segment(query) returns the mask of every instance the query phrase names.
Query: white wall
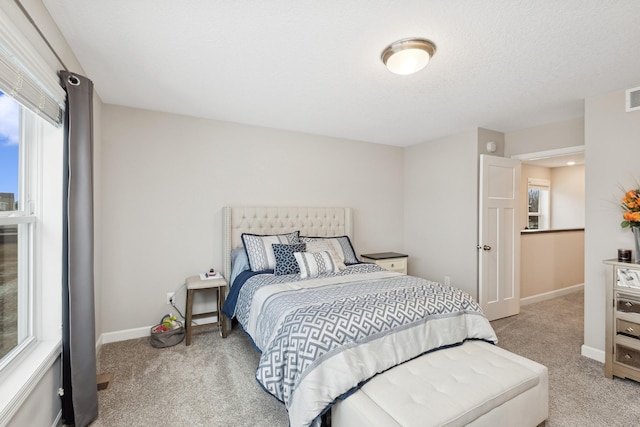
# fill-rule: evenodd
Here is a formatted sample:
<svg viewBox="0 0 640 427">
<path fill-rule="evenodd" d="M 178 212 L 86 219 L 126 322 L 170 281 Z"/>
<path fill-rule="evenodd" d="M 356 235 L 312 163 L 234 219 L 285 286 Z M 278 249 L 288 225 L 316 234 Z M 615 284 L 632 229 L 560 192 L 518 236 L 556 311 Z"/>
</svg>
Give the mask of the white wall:
<svg viewBox="0 0 640 427">
<path fill-rule="evenodd" d="M 187 276 L 199 273 L 210 267 L 222 268 L 222 208 L 229 205 L 348 206 L 354 208 L 354 244 L 358 254 L 383 251 L 403 251 L 403 178 L 404 156 L 401 148 L 174 115 L 109 105 L 104 105 L 102 125 L 103 140 L 102 155 L 103 187 L 102 207 L 103 257 L 102 319 L 103 333 L 150 326 L 171 310 L 165 303 L 167 292 L 177 291 Z M 183 287 L 177 294 L 178 305 L 184 307 L 185 295 Z"/>
<path fill-rule="evenodd" d="M 629 230 L 620 228 L 621 216 L 618 200 L 623 196 L 620 187 L 630 188 L 640 182 L 640 170 L 637 165 L 640 154 L 640 111 L 624 112 L 625 94 L 623 90 L 586 99 L 585 103 L 586 207 L 585 232 L 585 315 L 583 354 L 592 357 L 604 357 L 603 352 L 605 344 L 605 269 L 602 263 L 603 259 L 611 259 L 617 257 L 617 248 L 633 248 L 632 234 Z"/>
<path fill-rule="evenodd" d="M 477 258 L 478 140 L 478 130 L 467 132 L 405 148 L 404 157 L 405 194 L 404 201 L 404 237 L 406 252 L 409 256 L 409 274 L 443 282 L 445 275 L 450 276 L 452 284 L 477 297 Z"/>
<path fill-rule="evenodd" d="M 584 117 L 580 117 L 569 120 L 558 122 L 526 129 L 505 133 L 505 157 L 510 157 L 516 155 L 533 153 L 562 148 L 580 146 L 584 144 Z"/>
<path fill-rule="evenodd" d="M 46 371 L 38 384 L 34 387 L 25 403 L 19 408 L 6 427 L 15 427 L 38 426 L 49 427 L 55 425 L 54 422 L 60 415 L 61 407 L 60 399 L 57 395 L 58 388 L 61 386 L 61 357 L 58 357 L 53 363 L 51 368 Z"/>
<path fill-rule="evenodd" d="M 575 165 L 573 166 L 551 168 L 551 190 L 550 194 L 551 198 L 551 228 L 556 229 L 584 228 L 585 224 L 585 169 L 584 165 Z"/>
</svg>

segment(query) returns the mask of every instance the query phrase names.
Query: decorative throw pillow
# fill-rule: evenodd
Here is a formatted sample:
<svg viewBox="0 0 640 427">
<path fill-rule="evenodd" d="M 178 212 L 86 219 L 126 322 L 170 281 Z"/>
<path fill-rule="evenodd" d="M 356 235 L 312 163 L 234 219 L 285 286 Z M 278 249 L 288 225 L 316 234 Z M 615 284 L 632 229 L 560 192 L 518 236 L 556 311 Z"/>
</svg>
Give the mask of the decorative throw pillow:
<svg viewBox="0 0 640 427">
<path fill-rule="evenodd" d="M 267 270 L 275 268 L 275 257 L 272 246 L 274 244 L 295 244 L 299 243 L 299 230 L 291 233 L 276 235 L 259 235 L 244 233 L 241 236 L 249 261 L 249 265 L 254 272 Z"/>
<path fill-rule="evenodd" d="M 275 275 L 279 275 L 296 274 L 300 272 L 298 264 L 294 255 L 294 252 L 304 252 L 306 249 L 306 243 L 302 243 L 298 244 L 272 244 L 276 262 L 274 272 Z"/>
<path fill-rule="evenodd" d="M 342 270 L 347 269 L 344 260 L 344 252 L 338 240 L 339 239 L 314 239 L 306 243 L 306 251 L 311 252 L 317 252 L 326 251 L 330 252 L 337 264 L 339 269 Z"/>
<path fill-rule="evenodd" d="M 352 244 L 348 236 L 322 237 L 308 237 L 299 237 L 300 241 L 308 244 L 313 241 L 327 241 L 332 243 L 338 252 L 341 252 L 340 257 L 345 261 L 343 262 L 347 265 L 357 264 L 361 262 L 357 258 Z"/>
<path fill-rule="evenodd" d="M 294 255 L 300 270 L 300 275 L 302 279 L 316 277 L 323 274 L 340 272 L 339 271 L 337 264 L 331 255 L 331 253 L 327 251 L 323 251 L 319 252 L 294 252 Z"/>
</svg>

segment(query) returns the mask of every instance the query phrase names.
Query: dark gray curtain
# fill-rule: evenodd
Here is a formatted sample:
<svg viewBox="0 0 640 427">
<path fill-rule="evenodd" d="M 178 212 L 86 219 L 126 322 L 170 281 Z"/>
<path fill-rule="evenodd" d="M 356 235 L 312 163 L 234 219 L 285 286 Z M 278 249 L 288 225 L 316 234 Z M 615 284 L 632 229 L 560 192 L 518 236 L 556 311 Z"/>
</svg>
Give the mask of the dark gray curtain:
<svg viewBox="0 0 640 427">
<path fill-rule="evenodd" d="M 98 416 L 98 404 L 96 374 L 94 287 L 93 188 L 93 111 L 92 107 L 93 83 L 85 77 L 61 70 L 60 76 L 67 95 L 65 118 L 64 182 L 63 245 L 63 382 L 62 410 L 64 423 L 80 427 L 86 426 Z"/>
</svg>

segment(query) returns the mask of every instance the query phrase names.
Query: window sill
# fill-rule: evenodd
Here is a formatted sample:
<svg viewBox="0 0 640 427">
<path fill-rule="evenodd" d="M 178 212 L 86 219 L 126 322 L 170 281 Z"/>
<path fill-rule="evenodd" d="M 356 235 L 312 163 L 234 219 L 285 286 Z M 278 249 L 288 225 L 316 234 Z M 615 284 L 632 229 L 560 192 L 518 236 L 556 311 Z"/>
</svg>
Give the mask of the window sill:
<svg viewBox="0 0 640 427">
<path fill-rule="evenodd" d="M 50 340 L 36 343 L 20 361 L 17 361 L 16 366 L 4 375 L 0 384 L 0 425 L 6 425 L 16 413 L 52 365 L 61 354 L 61 340 Z"/>
</svg>

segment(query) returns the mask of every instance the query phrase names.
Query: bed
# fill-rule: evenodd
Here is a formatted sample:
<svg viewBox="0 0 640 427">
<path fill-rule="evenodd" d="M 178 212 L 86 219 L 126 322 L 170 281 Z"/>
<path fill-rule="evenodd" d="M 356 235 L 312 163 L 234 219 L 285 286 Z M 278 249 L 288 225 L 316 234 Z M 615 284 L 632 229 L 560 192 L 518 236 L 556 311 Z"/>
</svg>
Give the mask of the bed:
<svg viewBox="0 0 640 427">
<path fill-rule="evenodd" d="M 375 407 L 388 414 L 392 413 L 373 398 L 364 397 L 364 386 L 375 391 L 375 382 L 402 372 L 397 366 L 409 366 L 408 362 L 426 363 L 428 356 L 437 350 L 452 352 L 456 348 L 474 342 L 493 347 L 497 337 L 478 304 L 467 294 L 459 289 L 423 279 L 384 270 L 374 264 L 360 263 L 353 248 L 352 211 L 347 208 L 296 207 L 224 207 L 224 272 L 230 284 L 223 311 L 228 319 L 235 318 L 261 356 L 255 379 L 265 390 L 286 405 L 291 427 L 318 426 L 329 421 L 333 405 L 341 410 L 333 423 L 334 427 L 352 424 L 360 409 Z M 534 387 L 535 374 L 529 374 L 524 392 Z M 504 401 L 515 397 L 501 391 Z M 496 403 L 494 395 L 482 399 Z"/>
</svg>

